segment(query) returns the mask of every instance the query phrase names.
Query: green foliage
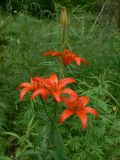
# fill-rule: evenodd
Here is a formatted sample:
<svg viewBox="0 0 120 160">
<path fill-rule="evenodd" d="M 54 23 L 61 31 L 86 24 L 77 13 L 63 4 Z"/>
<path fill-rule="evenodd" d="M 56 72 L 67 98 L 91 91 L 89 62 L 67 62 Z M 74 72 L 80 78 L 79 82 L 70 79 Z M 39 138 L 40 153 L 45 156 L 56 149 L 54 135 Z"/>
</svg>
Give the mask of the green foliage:
<svg viewBox="0 0 120 160">
<path fill-rule="evenodd" d="M 110 105 L 110 101 L 111 97 L 107 94 L 109 88 L 107 82 L 103 81 L 101 85 L 100 81 L 99 84 L 95 85 L 96 84 L 87 84 L 88 85 L 86 90 L 85 91 L 84 87 L 86 88 L 86 82 L 82 83 L 82 87 L 80 89 L 80 93 L 84 95 L 86 95 L 90 98 L 92 102 L 89 106 L 95 106 L 99 113 L 99 116 L 98 121 L 95 122 L 92 117 L 93 116 L 89 116 L 88 126 L 86 130 L 84 130 L 80 129 L 80 123 L 78 119 L 77 118 L 73 118 L 73 119 L 67 121 L 64 125 L 66 125 L 66 128 L 69 128 L 69 131 L 65 132 L 64 136 L 65 136 L 66 145 L 68 150 L 73 156 L 71 156 L 71 159 L 76 159 L 74 160 L 81 159 L 85 160 L 90 159 L 90 160 L 95 159 L 100 159 L 102 160 L 107 158 L 112 159 L 119 156 L 118 148 L 119 144 L 119 139 L 115 144 L 116 138 L 116 137 L 120 138 L 119 134 L 120 130 L 117 127 L 120 123 L 117 116 L 116 115 L 116 111 L 113 111 L 113 106 Z M 114 129 L 115 125 L 116 127 L 117 131 Z M 76 123 L 73 122 L 77 121 L 76 122 Z M 118 134 L 117 135 L 117 136 L 114 135 Z M 101 87 L 102 84 L 102 89 Z M 96 122 L 96 127 L 95 125 Z"/>
<path fill-rule="evenodd" d="M 0 2 L 1 4 L 1 8 L 6 11 L 13 13 L 11 14 L 16 14 L 16 12 L 25 12 L 31 15 L 39 17 L 41 16 L 41 12 L 44 10 L 45 13 L 48 17 L 53 11 L 54 13 L 54 4 L 52 0 L 5 0 L 4 2 Z"/>
<path fill-rule="evenodd" d="M 63 159 L 64 155 L 65 149 L 64 143 L 59 130 L 57 127 L 55 127 L 54 136 L 53 135 L 54 139 L 55 146 L 55 150 L 56 156 L 55 154 L 56 159 L 55 157 L 56 160 Z M 62 148 L 62 149 L 61 150 L 61 148 Z"/>
<path fill-rule="evenodd" d="M 78 0 L 80 1 L 76 0 L 72 1 L 74 0 L 55 0 L 56 3 L 60 3 L 62 6 L 66 6 L 68 8 L 78 7 L 79 6 L 83 9 L 89 11 L 87 10 L 95 12 L 98 8 L 99 4 L 99 2 L 95 0 Z"/>
<path fill-rule="evenodd" d="M 90 106 L 94 106 L 99 113 L 98 121 L 95 121 L 91 115 L 88 115 L 88 128 L 85 130 L 81 129 L 80 119 L 74 116 L 67 120 L 63 125 L 59 125 L 60 133 L 56 128 L 53 134 L 54 139 L 52 139 L 53 145 L 48 145 L 50 134 L 50 124 L 43 109 L 43 103 L 38 99 L 32 102 L 29 101 L 29 94 L 22 103 L 19 100 L 19 94 L 16 90 L 16 88 L 21 82 L 30 80 L 30 77 L 39 76 L 50 76 L 51 71 L 59 74 L 59 65 L 57 60 L 52 58 L 51 59 L 47 58 L 43 59 L 42 53 L 49 50 L 60 50 L 61 37 L 60 26 L 56 21 L 46 19 L 38 20 L 27 15 L 23 14 L 19 14 L 15 17 L 9 17 L 6 22 L 6 16 L 1 16 L 0 18 L 3 24 L 1 24 L 0 39 L 0 118 L 0 159 L 7 160 L 44 160 L 61 159 L 61 157 L 66 160 L 91 160 L 95 159 L 102 160 L 111 159 L 109 160 L 119 159 L 120 155 L 119 147 L 120 143 L 119 100 L 120 96 L 119 89 L 120 87 L 119 82 L 120 78 L 119 73 L 119 64 L 120 38 L 119 34 L 114 26 L 104 26 L 104 24 L 97 23 L 91 33 L 90 32 L 96 17 L 82 12 L 80 8 L 78 8 L 75 13 L 73 9 L 73 11 L 69 21 L 66 44 L 66 46 L 83 57 L 85 57 L 90 61 L 90 65 L 86 67 L 81 65 L 80 68 L 72 64 L 66 69 L 66 77 L 70 76 L 75 78 L 77 81 L 77 85 L 70 85 L 81 95 L 86 95 L 91 98 Z M 52 102 L 48 102 L 45 107 L 50 108 Z M 61 104 L 61 112 L 57 114 L 60 115 L 65 105 Z M 63 136 L 64 143 L 60 138 Z M 66 151 L 64 150 L 64 144 L 65 144 Z M 59 137 L 55 136 L 59 133 Z M 50 111 L 49 114 L 53 115 Z M 54 67 L 56 64 L 57 68 Z"/>
<path fill-rule="evenodd" d="M 1 2 L 0 1 L 1 7 L 1 8 L 3 11 L 7 11 L 12 13 L 12 14 L 16 15 L 16 11 L 19 12 L 25 12 L 33 16 L 40 17 L 44 15 L 48 16 L 48 17 L 53 15 L 54 12 L 55 14 L 56 8 L 57 5 L 63 6 L 67 6 L 65 7 L 70 8 L 76 7 L 75 8 L 79 6 L 80 7 L 84 10 L 95 12 L 99 10 L 98 9 L 100 6 L 99 1 L 93 0 L 73 0 L 75 1 L 71 0 L 5 0 Z"/>
</svg>

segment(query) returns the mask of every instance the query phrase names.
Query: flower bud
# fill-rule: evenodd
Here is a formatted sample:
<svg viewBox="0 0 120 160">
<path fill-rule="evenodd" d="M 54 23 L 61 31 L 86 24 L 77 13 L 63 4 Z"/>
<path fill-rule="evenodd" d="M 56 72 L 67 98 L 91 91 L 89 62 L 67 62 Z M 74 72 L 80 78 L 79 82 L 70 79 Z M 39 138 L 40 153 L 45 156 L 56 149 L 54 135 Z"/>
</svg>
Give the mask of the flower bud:
<svg viewBox="0 0 120 160">
<path fill-rule="evenodd" d="M 61 19 L 61 24 L 63 29 L 65 30 L 67 26 L 67 11 L 66 7 L 62 7 L 60 21 Z"/>
</svg>

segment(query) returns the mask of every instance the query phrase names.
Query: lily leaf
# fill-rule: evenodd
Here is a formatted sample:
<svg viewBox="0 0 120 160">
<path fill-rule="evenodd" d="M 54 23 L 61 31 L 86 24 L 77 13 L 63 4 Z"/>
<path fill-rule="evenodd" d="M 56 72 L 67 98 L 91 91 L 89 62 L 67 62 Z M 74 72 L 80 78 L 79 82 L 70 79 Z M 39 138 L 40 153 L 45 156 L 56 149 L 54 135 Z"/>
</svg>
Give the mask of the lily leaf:
<svg viewBox="0 0 120 160">
<path fill-rule="evenodd" d="M 60 160 L 63 159 L 65 152 L 65 147 L 64 142 L 59 129 L 58 126 L 55 126 L 54 132 L 54 136 L 53 134 L 54 140 L 53 138 L 55 147 L 54 153 L 56 158 L 56 160 Z"/>
</svg>

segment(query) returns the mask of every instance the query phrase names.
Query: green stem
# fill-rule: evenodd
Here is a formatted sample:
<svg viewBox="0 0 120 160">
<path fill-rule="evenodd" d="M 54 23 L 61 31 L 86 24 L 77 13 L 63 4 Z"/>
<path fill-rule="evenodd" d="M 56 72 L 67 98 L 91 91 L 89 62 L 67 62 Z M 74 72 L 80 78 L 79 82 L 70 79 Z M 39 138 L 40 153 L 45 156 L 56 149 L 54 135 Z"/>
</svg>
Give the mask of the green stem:
<svg viewBox="0 0 120 160">
<path fill-rule="evenodd" d="M 47 156 L 47 155 L 49 148 L 50 143 L 53 131 L 56 119 L 56 117 L 57 113 L 56 115 L 57 110 L 54 110 L 54 107 L 53 110 L 54 115 L 53 119 L 49 116 L 47 111 L 45 107 L 44 108 L 45 112 L 47 116 L 51 123 L 50 130 L 49 137 L 46 150 L 45 155 L 45 159 Z"/>
<path fill-rule="evenodd" d="M 65 48 L 65 35 L 66 29 L 64 28 L 62 28 L 62 33 L 61 44 L 62 52 Z M 60 68 L 61 78 L 64 78 L 64 65 L 62 61 L 62 58 L 60 61 Z"/>
<path fill-rule="evenodd" d="M 47 116 L 51 123 L 53 123 L 53 121 L 51 117 L 49 115 L 47 111 L 45 106 L 43 106 L 43 108 Z"/>
<path fill-rule="evenodd" d="M 66 77 L 64 75 L 64 65 L 62 61 L 62 59 L 60 59 L 60 77 L 62 78 Z"/>
<path fill-rule="evenodd" d="M 42 98 L 41 99 L 41 103 L 42 101 L 43 108 L 47 116 L 51 123 L 52 122 L 53 122 L 52 118 L 50 117 L 48 113 L 44 104 L 45 104 Z"/>
</svg>

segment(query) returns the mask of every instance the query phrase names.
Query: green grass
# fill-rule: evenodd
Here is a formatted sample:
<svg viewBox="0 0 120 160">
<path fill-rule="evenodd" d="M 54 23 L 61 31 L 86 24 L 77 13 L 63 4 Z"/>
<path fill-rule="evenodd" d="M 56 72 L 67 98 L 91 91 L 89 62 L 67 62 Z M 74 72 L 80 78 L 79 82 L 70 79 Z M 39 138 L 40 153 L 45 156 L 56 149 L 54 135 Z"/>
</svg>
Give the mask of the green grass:
<svg viewBox="0 0 120 160">
<path fill-rule="evenodd" d="M 38 19 L 19 13 L 14 17 L 1 14 L 0 19 L 1 23 L 0 24 L 0 136 L 0 153 L 1 159 L 26 160 L 30 160 L 34 159 L 39 160 L 43 159 L 42 153 L 44 153 L 46 149 L 46 141 L 48 135 L 47 128 L 49 128 L 49 122 L 48 124 L 44 112 L 40 108 L 40 102 L 31 103 L 27 95 L 25 99 L 22 103 L 19 100 L 19 93 L 15 91 L 17 86 L 24 81 L 29 81 L 30 77 L 39 76 L 49 76 L 50 74 L 55 72 L 59 74 L 59 65 L 57 60 L 52 58 L 46 58 L 42 56 L 43 52 L 51 50 L 61 50 L 61 30 L 58 17 L 53 20 L 45 19 Z M 106 158 L 110 160 L 116 160 L 120 158 L 119 150 L 120 140 L 119 117 L 120 83 L 120 60 L 120 35 L 114 23 L 108 26 L 99 21 L 90 33 L 91 29 L 95 20 L 95 16 L 84 13 L 79 13 L 79 15 L 71 14 L 70 15 L 66 39 L 66 47 L 77 53 L 82 57 L 86 58 L 90 61 L 90 65 L 88 66 L 81 65 L 80 67 L 76 67 L 74 63 L 69 66 L 66 70 L 66 77 L 70 76 L 75 78 L 78 83 L 72 86 L 79 94 L 89 96 L 91 100 L 91 105 L 96 107 L 99 113 L 99 119 L 96 123 L 91 116 L 89 119 L 88 126 L 85 132 L 81 129 L 81 125 L 78 119 L 74 117 L 67 121 L 60 128 L 67 149 L 65 154 L 64 159 L 77 160 L 106 160 Z M 50 159 L 55 156 L 53 151 L 49 148 L 48 156 L 45 160 Z"/>
</svg>

